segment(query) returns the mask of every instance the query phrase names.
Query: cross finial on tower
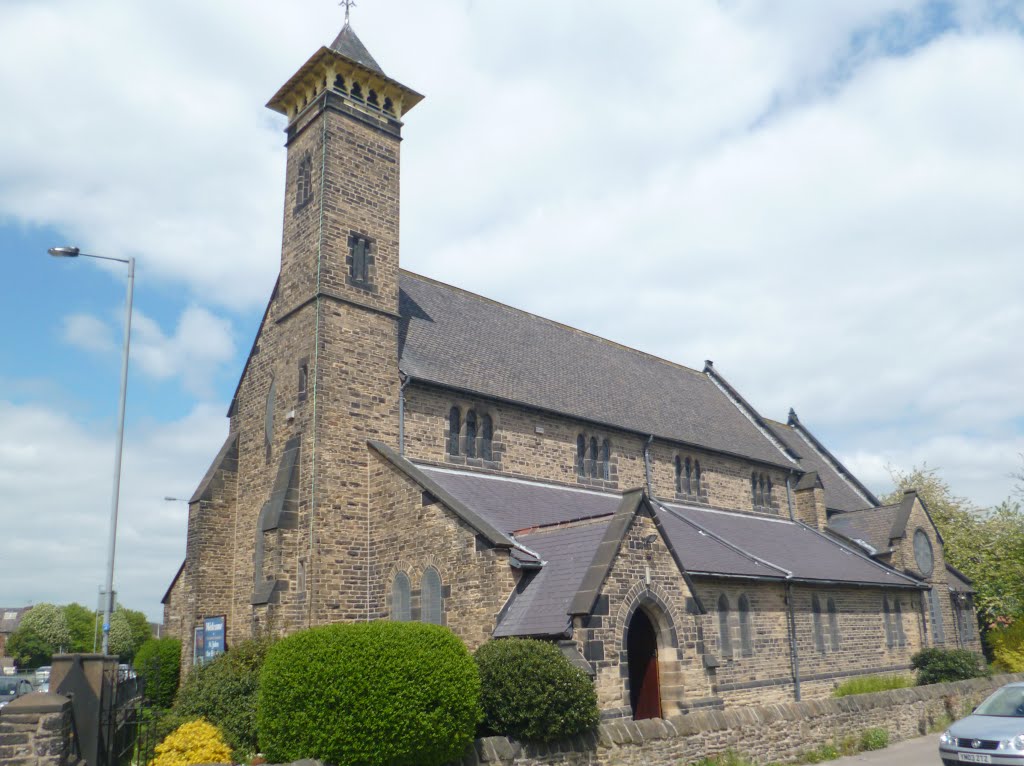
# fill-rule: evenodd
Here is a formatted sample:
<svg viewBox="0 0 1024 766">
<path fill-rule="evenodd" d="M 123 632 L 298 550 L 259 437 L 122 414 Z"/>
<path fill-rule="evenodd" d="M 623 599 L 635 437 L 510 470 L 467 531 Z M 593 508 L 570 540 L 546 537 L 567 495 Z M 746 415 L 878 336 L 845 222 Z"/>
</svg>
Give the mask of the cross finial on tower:
<svg viewBox="0 0 1024 766">
<path fill-rule="evenodd" d="M 345 7 L 345 24 L 349 25 L 350 13 L 351 8 L 357 5 L 354 0 L 342 0 L 339 4 Z"/>
</svg>

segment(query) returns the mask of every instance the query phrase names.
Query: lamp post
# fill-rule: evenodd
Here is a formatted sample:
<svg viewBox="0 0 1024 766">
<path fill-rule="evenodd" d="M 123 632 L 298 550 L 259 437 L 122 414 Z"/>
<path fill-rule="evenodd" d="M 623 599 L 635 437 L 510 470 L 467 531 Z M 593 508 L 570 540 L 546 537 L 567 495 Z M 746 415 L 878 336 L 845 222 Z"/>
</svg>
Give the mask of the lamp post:
<svg viewBox="0 0 1024 766">
<path fill-rule="evenodd" d="M 86 257 L 103 260 L 120 262 L 128 265 L 128 275 L 121 374 L 118 425 L 113 479 L 105 590 L 102 648 L 102 653 L 108 656 L 111 614 L 114 604 L 113 581 L 123 442 L 131 324 L 135 267 L 135 257 L 124 259 L 81 253 L 78 247 L 65 247 L 48 248 L 49 255 L 56 257 Z"/>
</svg>

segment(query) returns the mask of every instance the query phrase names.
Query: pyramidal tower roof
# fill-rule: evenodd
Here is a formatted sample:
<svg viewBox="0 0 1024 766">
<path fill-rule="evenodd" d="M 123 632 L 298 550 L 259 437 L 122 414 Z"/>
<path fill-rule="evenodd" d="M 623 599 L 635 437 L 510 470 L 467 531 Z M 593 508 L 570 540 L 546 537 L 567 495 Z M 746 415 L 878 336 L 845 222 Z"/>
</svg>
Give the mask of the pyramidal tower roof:
<svg viewBox="0 0 1024 766">
<path fill-rule="evenodd" d="M 353 30 L 347 20 L 340 33 L 329 47 L 333 50 L 362 65 L 383 75 L 383 71 Z"/>
</svg>

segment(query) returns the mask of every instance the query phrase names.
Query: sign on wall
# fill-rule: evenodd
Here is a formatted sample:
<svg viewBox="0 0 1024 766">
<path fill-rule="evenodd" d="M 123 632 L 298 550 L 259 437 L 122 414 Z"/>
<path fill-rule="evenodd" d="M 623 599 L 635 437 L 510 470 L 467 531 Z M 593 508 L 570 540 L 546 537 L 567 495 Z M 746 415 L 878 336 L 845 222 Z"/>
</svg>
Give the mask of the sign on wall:
<svg viewBox="0 0 1024 766">
<path fill-rule="evenodd" d="M 202 625 L 194 628 L 193 658 L 193 664 L 204 664 L 210 661 L 225 651 L 225 616 L 205 617 Z"/>
</svg>

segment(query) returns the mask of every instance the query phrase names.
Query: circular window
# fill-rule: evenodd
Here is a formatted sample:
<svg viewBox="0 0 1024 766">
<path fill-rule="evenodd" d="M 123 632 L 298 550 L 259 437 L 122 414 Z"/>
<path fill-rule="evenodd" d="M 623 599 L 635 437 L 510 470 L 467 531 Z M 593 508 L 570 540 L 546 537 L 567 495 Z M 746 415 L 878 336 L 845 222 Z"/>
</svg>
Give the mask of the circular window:
<svg viewBox="0 0 1024 766">
<path fill-rule="evenodd" d="M 920 527 L 914 534 L 913 546 L 915 559 L 919 570 L 923 576 L 927 577 L 932 573 L 933 567 L 933 553 L 931 543 L 927 535 Z"/>
</svg>

